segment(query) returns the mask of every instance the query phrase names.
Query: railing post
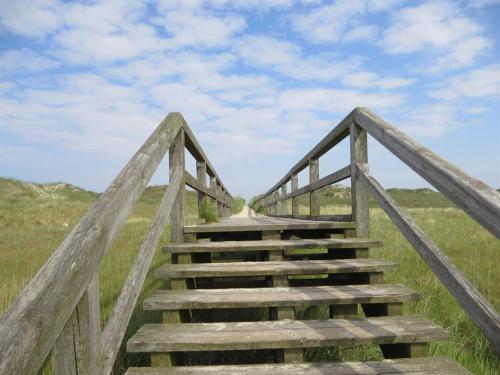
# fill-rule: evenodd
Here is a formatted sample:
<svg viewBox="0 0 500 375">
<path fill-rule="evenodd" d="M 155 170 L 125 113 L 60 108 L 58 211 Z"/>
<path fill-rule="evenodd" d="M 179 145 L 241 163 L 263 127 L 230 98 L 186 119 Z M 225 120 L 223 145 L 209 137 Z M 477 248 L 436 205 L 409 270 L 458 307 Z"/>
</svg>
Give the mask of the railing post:
<svg viewBox="0 0 500 375">
<path fill-rule="evenodd" d="M 274 216 L 278 216 L 279 215 L 279 211 L 278 206 L 280 194 L 278 190 L 277 190 L 273 193 L 274 205 Z"/>
<path fill-rule="evenodd" d="M 292 200 L 292 215 L 299 215 L 299 202 L 298 197 L 293 197 Z M 292 193 L 298 190 L 298 175 L 296 174 L 292 174 L 291 177 L 291 191 Z"/>
<path fill-rule="evenodd" d="M 355 163 L 359 163 L 368 167 L 367 132 L 355 123 L 350 124 L 350 142 L 351 164 L 351 182 L 352 216 L 353 219 L 356 223 L 356 235 L 366 237 L 369 235 L 369 208 L 368 204 L 369 194 L 368 189 L 358 178 L 356 174 L 356 168 Z"/>
<path fill-rule="evenodd" d="M 216 177 L 211 175 L 209 176 L 210 182 L 210 189 L 213 195 L 217 197 L 217 184 Z M 215 213 L 219 218 L 218 204 L 217 199 L 215 199 L 215 205 L 216 205 L 215 209 Z"/>
<path fill-rule="evenodd" d="M 281 187 L 281 215 L 287 215 L 287 207 L 285 199 L 283 198 L 287 193 L 287 185 L 285 184 L 284 183 Z"/>
<path fill-rule="evenodd" d="M 221 198 L 222 192 L 219 182 L 216 180 L 216 184 L 217 208 L 218 217 L 220 218 L 224 217 L 223 208 L 223 206 L 221 202 Z"/>
<path fill-rule="evenodd" d="M 180 243 L 184 242 L 184 237 L 183 233 L 184 221 L 185 183 L 183 182 L 176 197 L 170 214 L 171 230 L 171 243 Z M 184 129 L 181 129 L 169 148 L 169 171 L 170 179 L 172 181 L 176 168 L 180 167 L 183 172 L 185 171 L 185 138 Z"/>
<path fill-rule="evenodd" d="M 309 159 L 309 183 L 315 182 L 319 180 L 319 159 Z M 310 216 L 320 216 L 319 196 L 317 191 L 312 191 L 310 194 Z"/>
<path fill-rule="evenodd" d="M 206 162 L 204 161 L 197 161 L 196 164 L 197 176 L 197 180 L 204 186 L 206 186 L 206 179 L 207 175 L 206 166 Z M 199 217 L 203 210 L 207 198 L 206 194 L 202 192 L 198 192 L 198 209 Z"/>
<path fill-rule="evenodd" d="M 62 331 L 54 346 L 52 357 L 52 366 L 54 375 L 92 375 L 97 373 L 97 359 L 100 348 L 99 344 L 100 332 L 100 311 L 99 292 L 98 275 L 96 275 L 83 295 Z"/>
</svg>

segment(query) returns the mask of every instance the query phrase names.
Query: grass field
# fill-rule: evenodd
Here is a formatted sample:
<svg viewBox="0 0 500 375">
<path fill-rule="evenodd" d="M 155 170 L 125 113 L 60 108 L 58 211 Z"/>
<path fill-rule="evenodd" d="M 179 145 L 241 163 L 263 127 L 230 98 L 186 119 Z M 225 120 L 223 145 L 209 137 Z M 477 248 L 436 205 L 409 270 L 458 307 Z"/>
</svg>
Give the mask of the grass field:
<svg viewBox="0 0 500 375">
<path fill-rule="evenodd" d="M 0 179 L 0 314 L 4 312 L 79 219 L 97 198 L 97 194 L 62 184 L 32 186 L 14 180 Z M 385 248 L 373 250 L 372 256 L 396 260 L 400 265 L 400 270 L 387 276 L 387 281 L 402 283 L 423 293 L 423 301 L 406 306 L 406 313 L 424 315 L 444 326 L 451 332 L 451 339 L 444 343 L 432 344 L 432 353 L 451 356 L 475 374 L 499 374 L 500 362 L 478 330 L 404 239 L 381 210 L 372 201 L 371 206 L 371 236 L 384 240 Z M 398 189 L 390 191 L 397 201 L 411 212 L 416 221 L 470 279 L 498 311 L 500 307 L 500 267 L 497 262 L 500 246 L 498 241 L 439 194 L 428 190 L 415 191 Z M 108 318 L 160 200 L 165 187 L 153 187 L 147 189 L 128 219 L 113 247 L 104 260 L 100 270 L 102 326 Z M 325 189 L 322 193 L 322 214 L 350 213 L 348 190 Z M 149 275 L 127 330 L 126 339 L 144 322 L 159 320 L 158 316 L 142 312 L 142 300 L 161 285 Z M 308 359 L 355 358 L 360 354 L 367 358 L 380 358 L 379 350 L 362 348 L 331 352 L 327 350 L 311 350 L 307 355 Z M 122 373 L 127 366 L 143 362 L 147 358 L 140 356 L 126 357 L 122 349 L 116 364 L 116 374 Z M 195 193 L 187 192 L 187 217 L 193 220 L 197 215 L 197 199 Z M 152 270 L 169 259 L 158 251 L 153 261 Z M 301 311 L 302 317 L 314 317 L 318 312 L 311 308 Z M 160 244 L 168 242 L 168 228 L 166 228 Z M 308 208 L 304 199 L 301 209 L 305 214 Z"/>
</svg>

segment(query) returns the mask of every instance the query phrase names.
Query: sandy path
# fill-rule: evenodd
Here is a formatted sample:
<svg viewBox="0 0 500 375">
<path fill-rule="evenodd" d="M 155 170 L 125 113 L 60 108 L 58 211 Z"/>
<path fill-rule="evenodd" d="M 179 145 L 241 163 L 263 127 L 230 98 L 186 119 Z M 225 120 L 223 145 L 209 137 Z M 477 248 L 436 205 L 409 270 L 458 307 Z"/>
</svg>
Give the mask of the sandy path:
<svg viewBox="0 0 500 375">
<path fill-rule="evenodd" d="M 256 216 L 255 212 L 251 209 L 250 209 L 248 205 L 245 205 L 242 210 L 237 214 L 232 215 L 231 218 L 243 218 L 252 217 Z"/>
</svg>

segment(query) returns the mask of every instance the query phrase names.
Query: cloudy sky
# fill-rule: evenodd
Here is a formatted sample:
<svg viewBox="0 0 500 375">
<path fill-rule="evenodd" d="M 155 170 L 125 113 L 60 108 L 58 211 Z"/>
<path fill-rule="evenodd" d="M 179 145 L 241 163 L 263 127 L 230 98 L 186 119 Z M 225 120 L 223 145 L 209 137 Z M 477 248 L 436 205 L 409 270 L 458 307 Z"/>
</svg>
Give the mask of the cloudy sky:
<svg viewBox="0 0 500 375">
<path fill-rule="evenodd" d="M 101 192 L 170 110 L 182 112 L 229 190 L 250 197 L 272 186 L 285 172 L 356 106 L 365 106 L 471 174 L 496 187 L 500 187 L 500 52 L 499 0 L 412 1 L 396 0 L 152 0 L 140 1 L 114 0 L 72 2 L 59 0 L 0 0 L 0 175 L 40 182 L 63 181 Z M 426 185 L 374 141 L 369 143 L 372 172 L 387 187 L 414 187 Z M 348 163 L 346 145 L 320 159 L 321 176 L 332 172 Z M 165 183 L 168 171 L 163 165 L 152 182 Z M 299 185 L 307 184 L 307 176 L 299 175 Z"/>
</svg>

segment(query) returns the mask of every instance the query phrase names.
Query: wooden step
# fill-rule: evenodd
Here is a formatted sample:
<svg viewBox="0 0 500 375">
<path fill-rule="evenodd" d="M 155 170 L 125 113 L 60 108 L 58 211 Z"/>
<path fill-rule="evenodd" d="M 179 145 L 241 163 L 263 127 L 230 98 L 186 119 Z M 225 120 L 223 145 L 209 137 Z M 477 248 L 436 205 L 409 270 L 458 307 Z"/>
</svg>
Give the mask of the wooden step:
<svg viewBox="0 0 500 375">
<path fill-rule="evenodd" d="M 158 290 L 144 301 L 144 310 L 170 310 L 193 309 L 266 307 L 312 305 L 328 304 L 326 305 L 353 304 L 388 303 L 414 301 L 420 299 L 420 294 L 399 284 L 385 284 L 375 285 L 366 285 L 321 286 L 309 287 L 284 287 L 262 288 L 216 289 L 174 290 Z"/>
<path fill-rule="evenodd" d="M 327 274 L 350 273 L 365 273 L 386 272 L 395 270 L 398 267 L 396 263 L 389 261 L 370 258 L 360 259 L 319 260 L 301 261 L 283 261 L 249 262 L 211 263 L 185 264 L 174 264 L 162 266 L 156 269 L 153 276 L 158 279 L 183 278 L 206 277 L 229 277 L 291 275 L 310 275 Z"/>
<path fill-rule="evenodd" d="M 396 316 L 361 319 L 339 319 L 304 321 L 292 320 L 284 320 L 257 322 L 217 323 L 167 324 L 144 324 L 127 343 L 127 350 L 132 353 L 139 352 L 158 353 L 233 350 L 301 348 L 361 344 L 404 344 L 423 343 L 445 339 L 449 336 L 444 329 L 422 317 L 413 317 Z"/>
<path fill-rule="evenodd" d="M 284 240 L 269 240 L 247 241 L 231 241 L 209 242 L 186 243 L 170 244 L 163 248 L 164 252 L 169 253 L 189 253 L 212 252 L 258 251 L 288 250 L 295 249 L 325 248 L 346 249 L 358 248 L 381 247 L 383 243 L 378 240 L 367 238 L 334 238 L 330 239 L 306 239 Z"/>
<path fill-rule="evenodd" d="M 468 371 L 449 358 L 443 357 L 429 357 L 427 358 L 397 359 L 380 361 L 360 362 L 318 363 L 283 364 L 239 365 L 211 366 L 186 366 L 167 368 L 129 368 L 125 375 L 249 375 L 335 375 L 393 375 L 397 374 L 418 375 L 471 375 Z"/>
<path fill-rule="evenodd" d="M 239 232 L 277 231 L 311 230 L 326 229 L 352 229 L 356 227 L 355 222 L 321 221 L 302 220 L 285 218 L 261 217 L 250 217 L 238 219 L 233 218 L 229 219 L 224 219 L 220 222 L 207 224 L 186 226 L 184 228 L 184 233 L 216 233 Z"/>
</svg>

